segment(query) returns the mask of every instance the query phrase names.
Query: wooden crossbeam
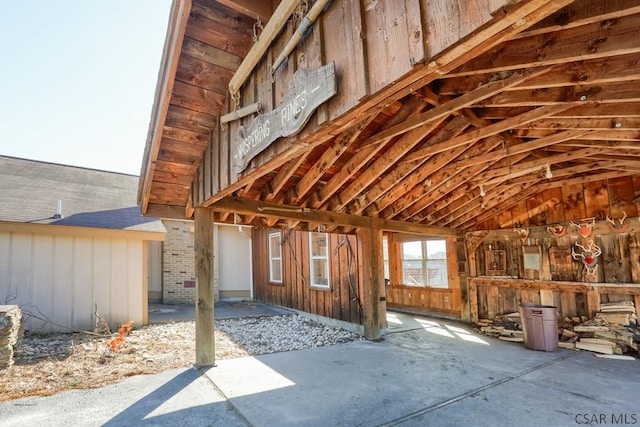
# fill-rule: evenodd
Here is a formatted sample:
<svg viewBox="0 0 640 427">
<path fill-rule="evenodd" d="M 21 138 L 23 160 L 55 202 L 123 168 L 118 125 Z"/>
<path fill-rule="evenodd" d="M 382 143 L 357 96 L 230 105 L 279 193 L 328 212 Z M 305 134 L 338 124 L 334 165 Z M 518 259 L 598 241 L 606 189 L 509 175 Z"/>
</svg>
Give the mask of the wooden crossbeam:
<svg viewBox="0 0 640 427">
<path fill-rule="evenodd" d="M 607 141 L 640 141 L 640 131 L 632 130 L 619 130 L 616 132 L 611 132 L 607 137 Z M 546 129 L 513 129 L 513 135 L 522 138 L 541 138 L 556 133 L 552 130 Z M 588 135 L 581 137 L 580 140 L 587 141 L 602 141 L 602 137 L 592 137 Z M 578 141 L 572 141 L 575 143 Z"/>
<path fill-rule="evenodd" d="M 448 74 L 449 77 L 459 77 L 467 75 L 494 73 L 526 67 L 537 67 L 627 54 L 640 52 L 640 45 L 636 42 L 640 36 L 640 15 L 636 14 L 608 22 L 606 26 L 598 22 L 555 32 L 553 36 L 553 43 L 545 44 L 546 38 L 536 36 L 508 41 L 470 61 Z"/>
<path fill-rule="evenodd" d="M 632 81 L 640 79 L 640 70 L 635 65 L 640 57 L 639 53 L 586 60 L 581 60 L 564 64 L 558 68 L 557 72 L 545 74 L 531 79 L 513 87 L 504 90 L 508 91 L 534 90 L 570 86 L 593 85 L 627 81 Z M 451 77 L 446 75 L 436 82 L 439 95 L 455 96 L 465 92 L 473 90 L 487 81 L 494 78 L 494 74 L 479 74 L 471 76 Z"/>
<path fill-rule="evenodd" d="M 600 22 L 619 18 L 625 16 L 640 13 L 640 6 L 636 0 L 624 0 L 597 2 L 590 0 L 576 0 L 576 1 L 560 10 L 558 15 L 571 17 L 570 21 L 559 22 L 556 16 L 550 17 L 541 21 L 537 24 L 529 29 L 515 36 L 514 39 L 528 37 L 555 32 L 560 30 L 578 27 L 588 24 Z"/>
<path fill-rule="evenodd" d="M 517 116 L 511 117 L 476 130 L 465 133 L 450 140 L 427 146 L 413 152 L 402 160 L 405 161 L 413 161 L 433 154 L 439 152 L 448 150 L 458 146 L 467 144 L 489 136 L 495 135 L 506 130 L 519 126 L 559 112 L 568 109 L 573 105 L 567 103 L 560 105 L 551 105 L 533 109 Z"/>
<path fill-rule="evenodd" d="M 459 147 L 448 153 L 440 153 L 428 161 L 407 163 L 399 165 L 362 195 L 365 197 L 355 199 L 347 210 L 349 213 L 359 214 L 369 205 L 375 202 L 375 209 L 366 213 L 371 215 L 389 206 L 393 201 L 424 180 L 433 172 L 446 164 L 449 158 L 453 158 L 465 151 L 467 147 Z M 430 138 L 431 142 L 446 140 L 459 134 L 468 126 L 469 122 L 465 117 L 454 117 L 440 130 Z"/>
<path fill-rule="evenodd" d="M 440 172 L 448 177 L 445 186 L 441 186 L 420 199 L 401 214 L 401 218 L 410 218 L 417 215 L 425 216 L 424 210 L 428 210 L 428 216 L 432 217 L 447 209 L 449 204 L 458 200 L 463 197 L 469 197 L 473 195 L 479 194 L 479 187 L 471 181 L 477 175 L 490 168 L 493 164 L 503 162 L 499 160 L 498 161 L 468 168 L 460 172 L 450 168 Z M 512 160 L 516 162 L 527 156 L 524 154 L 520 154 L 515 156 Z"/>
<path fill-rule="evenodd" d="M 547 105 L 576 101 L 586 100 L 591 102 L 606 103 L 627 103 L 638 102 L 640 99 L 640 92 L 638 80 L 627 82 L 618 82 L 593 85 L 574 86 L 569 88 L 565 87 L 561 87 L 549 88 L 545 90 L 533 91 L 526 89 L 519 91 L 504 92 L 484 101 L 478 104 L 484 107 L 521 107 Z"/>
<path fill-rule="evenodd" d="M 271 190 L 262 198 L 268 202 L 274 200 L 291 177 L 304 161 L 308 153 L 304 153 L 299 156 L 289 161 L 283 165 L 276 175 L 273 180 L 272 179 L 267 187 Z"/>
<path fill-rule="evenodd" d="M 448 116 L 461 109 L 466 108 L 503 91 L 508 88 L 549 72 L 549 68 L 520 72 L 516 72 L 507 78 L 500 80 L 490 81 L 482 86 L 450 100 L 427 111 L 375 135 L 371 140 L 375 143 L 384 141 L 430 123 Z"/>
<path fill-rule="evenodd" d="M 336 197 L 330 201 L 329 205 L 331 210 L 341 210 L 380 176 L 388 168 L 394 164 L 428 135 L 441 125 L 442 118 L 422 127 L 412 130 L 405 134 L 388 149 L 388 150 L 363 172 Z"/>
<path fill-rule="evenodd" d="M 273 217 L 286 220 L 291 220 L 314 224 L 338 225 L 361 228 L 370 228 L 391 231 L 404 232 L 435 236 L 457 236 L 458 232 L 454 229 L 414 224 L 415 223 L 387 220 L 382 218 L 368 217 L 320 210 L 287 205 L 281 205 L 259 201 L 239 198 L 234 196 L 230 196 L 222 199 L 211 205 L 212 210 L 223 212 L 231 212 L 239 214 L 266 217 Z"/>
<path fill-rule="evenodd" d="M 578 150 L 574 150 L 569 152 L 545 157 L 544 160 L 535 160 L 506 167 L 492 169 L 475 176 L 474 181 L 478 183 L 491 183 L 504 181 L 514 177 L 520 176 L 525 173 L 531 173 L 541 169 L 547 164 L 551 165 L 575 159 L 584 158 L 607 151 L 599 147 L 591 147 Z"/>
<path fill-rule="evenodd" d="M 347 182 L 384 147 L 384 144 L 368 144 L 366 140 L 362 145 L 364 147 L 357 151 L 341 168 L 324 186 L 310 196 L 307 205 L 314 208 L 318 208 L 323 205 Z M 409 117 L 420 113 L 426 105 L 423 101 L 416 99 L 406 104 L 401 113 L 398 113 L 403 117 Z M 391 119 L 391 125 L 395 124 L 395 120 Z"/>
<path fill-rule="evenodd" d="M 501 150 L 497 150 L 452 163 L 451 166 L 461 168 L 484 163 L 500 158 L 509 157 L 507 156 L 528 152 L 537 149 L 543 148 L 585 135 L 590 133 L 592 134 L 596 133 L 587 130 L 572 130 L 561 132 L 529 142 L 525 142 L 515 145 L 508 145 Z"/>
<path fill-rule="evenodd" d="M 376 118 L 376 114 L 371 116 L 353 129 L 346 132 L 337 137 L 334 142 L 315 162 L 311 168 L 300 180 L 296 185 L 294 194 L 291 198 L 293 205 L 304 198 L 314 185 L 319 181 L 322 176 L 360 135 L 365 128 Z"/>
</svg>

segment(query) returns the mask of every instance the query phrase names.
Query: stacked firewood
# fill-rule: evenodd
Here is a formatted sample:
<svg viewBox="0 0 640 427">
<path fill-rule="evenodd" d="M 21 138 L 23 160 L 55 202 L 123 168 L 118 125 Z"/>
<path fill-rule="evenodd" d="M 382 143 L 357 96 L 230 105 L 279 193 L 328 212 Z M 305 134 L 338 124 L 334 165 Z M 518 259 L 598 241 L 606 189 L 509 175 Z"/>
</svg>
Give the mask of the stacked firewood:
<svg viewBox="0 0 640 427">
<path fill-rule="evenodd" d="M 600 305 L 600 310 L 593 319 L 574 324 L 571 329 L 563 328 L 559 345 L 568 349 L 586 350 L 601 354 L 614 355 L 621 355 L 625 353 L 638 353 L 638 342 L 640 342 L 640 330 L 638 329 L 636 308 L 632 301 L 613 303 L 604 303 Z M 565 319 L 565 326 L 568 320 Z"/>
<path fill-rule="evenodd" d="M 521 320 L 518 312 L 497 316 L 493 319 L 480 319 L 477 324 L 483 334 L 505 341 L 518 342 L 524 342 Z"/>
<path fill-rule="evenodd" d="M 13 363 L 13 355 L 18 341 L 22 335 L 22 312 L 19 306 L 15 305 L 0 305 L 0 369 L 9 368 Z"/>
<path fill-rule="evenodd" d="M 559 347 L 574 350 L 587 350 L 603 355 L 622 355 L 626 353 L 638 355 L 638 345 L 640 341 L 640 329 L 638 325 L 636 308 L 632 301 L 609 303 L 601 303 L 600 310 L 593 319 L 583 316 L 566 317 L 559 322 Z M 506 341 L 523 342 L 522 323 L 519 313 L 510 313 L 497 316 L 493 319 L 481 319 L 476 323 L 483 334 Z"/>
</svg>

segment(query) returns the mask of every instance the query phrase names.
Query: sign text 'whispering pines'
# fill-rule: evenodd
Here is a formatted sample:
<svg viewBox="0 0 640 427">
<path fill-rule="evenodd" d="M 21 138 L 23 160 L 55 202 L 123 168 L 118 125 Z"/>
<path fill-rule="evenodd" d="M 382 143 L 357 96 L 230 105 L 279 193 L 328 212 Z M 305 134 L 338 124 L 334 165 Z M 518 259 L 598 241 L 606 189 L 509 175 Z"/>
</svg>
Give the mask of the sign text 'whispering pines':
<svg viewBox="0 0 640 427">
<path fill-rule="evenodd" d="M 248 127 L 241 126 L 238 133 L 233 150 L 233 169 L 235 173 L 240 173 L 245 169 L 250 160 L 266 148 L 278 138 L 293 135 L 301 131 L 315 110 L 337 92 L 334 62 L 314 70 L 300 69 L 294 74 L 287 94 L 280 105 L 270 112 L 257 115 Z"/>
</svg>

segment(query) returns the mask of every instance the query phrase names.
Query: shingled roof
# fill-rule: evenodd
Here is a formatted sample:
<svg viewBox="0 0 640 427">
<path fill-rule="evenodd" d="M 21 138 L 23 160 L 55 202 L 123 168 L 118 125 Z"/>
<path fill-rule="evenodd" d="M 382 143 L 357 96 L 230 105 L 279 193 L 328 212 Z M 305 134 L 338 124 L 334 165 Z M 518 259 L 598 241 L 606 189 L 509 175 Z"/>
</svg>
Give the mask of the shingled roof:
<svg viewBox="0 0 640 427">
<path fill-rule="evenodd" d="M 143 217 L 136 203 L 138 176 L 4 156 L 0 156 L 0 221 L 26 223 L 59 225 L 148 232 L 166 232 L 162 223 L 158 218 Z M 62 217 L 56 216 L 59 200 L 62 205 Z"/>
</svg>

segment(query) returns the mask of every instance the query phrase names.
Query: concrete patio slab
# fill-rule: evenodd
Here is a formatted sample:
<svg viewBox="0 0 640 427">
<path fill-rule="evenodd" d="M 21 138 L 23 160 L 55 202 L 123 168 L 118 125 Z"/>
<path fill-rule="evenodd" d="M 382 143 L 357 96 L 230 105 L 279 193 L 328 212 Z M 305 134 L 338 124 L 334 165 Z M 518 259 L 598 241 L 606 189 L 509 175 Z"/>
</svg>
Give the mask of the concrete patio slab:
<svg viewBox="0 0 640 427">
<path fill-rule="evenodd" d="M 461 426 L 541 426 L 572 426 L 593 423 L 594 416 L 603 425 L 640 423 L 640 406 L 637 386 L 640 382 L 639 360 L 625 361 L 597 358 L 591 353 L 562 350 L 552 353 L 527 350 L 521 344 L 504 342 L 477 334 L 469 327 L 455 322 L 391 313 L 396 326 L 390 328 L 382 342 L 361 341 L 311 349 L 219 361 L 217 366 L 203 372 L 193 369 L 170 371 L 155 375 L 134 377 L 113 385 L 93 390 L 63 392 L 50 397 L 21 399 L 0 403 L 1 425 L 117 425 L 332 426 Z"/>
</svg>

